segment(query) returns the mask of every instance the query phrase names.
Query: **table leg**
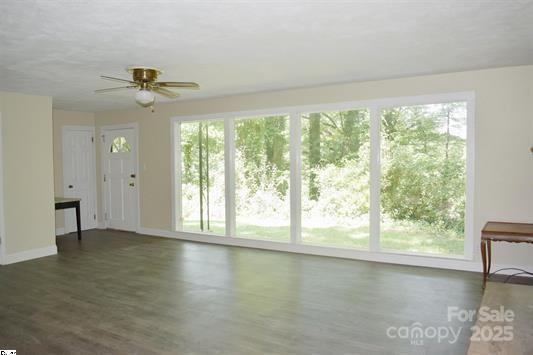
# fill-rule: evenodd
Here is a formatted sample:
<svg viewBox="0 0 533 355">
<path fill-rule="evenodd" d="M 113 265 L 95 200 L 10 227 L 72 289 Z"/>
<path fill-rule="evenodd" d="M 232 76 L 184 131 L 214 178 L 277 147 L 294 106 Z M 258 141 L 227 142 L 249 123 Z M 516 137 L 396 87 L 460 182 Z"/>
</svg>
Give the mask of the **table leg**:
<svg viewBox="0 0 533 355">
<path fill-rule="evenodd" d="M 486 248 L 486 244 L 485 240 L 482 240 L 481 243 L 481 252 L 483 268 L 483 283 L 482 288 L 485 289 L 486 282 L 487 278 L 487 261 Z"/>
<path fill-rule="evenodd" d="M 81 240 L 82 235 L 81 232 L 81 223 L 80 208 L 80 204 L 78 203 L 75 208 L 76 212 L 77 231 L 78 240 Z"/>
<path fill-rule="evenodd" d="M 487 240 L 487 251 L 488 257 L 487 274 L 487 278 L 490 274 L 491 266 L 491 240 L 489 240 L 491 239 Z"/>
</svg>

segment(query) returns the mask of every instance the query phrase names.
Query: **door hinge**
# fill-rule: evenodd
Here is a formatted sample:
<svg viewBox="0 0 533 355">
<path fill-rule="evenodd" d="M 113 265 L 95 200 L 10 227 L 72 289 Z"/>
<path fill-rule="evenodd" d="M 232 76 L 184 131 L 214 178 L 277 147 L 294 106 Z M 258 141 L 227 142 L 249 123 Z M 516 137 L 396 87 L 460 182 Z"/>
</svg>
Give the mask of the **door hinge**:
<svg viewBox="0 0 533 355">
<path fill-rule="evenodd" d="M 94 143 L 94 137 L 91 137 L 91 142 Z"/>
<path fill-rule="evenodd" d="M 96 214 L 93 215 L 94 220 L 96 220 Z"/>
<path fill-rule="evenodd" d="M 105 135 L 101 135 L 102 142 L 105 143 Z"/>
<path fill-rule="evenodd" d="M 104 173 L 103 180 L 105 183 L 106 181 L 106 176 Z"/>
</svg>

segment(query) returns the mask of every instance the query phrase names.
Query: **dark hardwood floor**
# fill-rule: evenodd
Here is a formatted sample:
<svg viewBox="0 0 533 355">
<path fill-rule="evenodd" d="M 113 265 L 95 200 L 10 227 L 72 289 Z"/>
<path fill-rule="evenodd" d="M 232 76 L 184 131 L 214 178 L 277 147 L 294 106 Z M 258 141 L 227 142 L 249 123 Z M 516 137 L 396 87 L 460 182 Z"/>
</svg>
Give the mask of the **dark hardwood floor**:
<svg viewBox="0 0 533 355">
<path fill-rule="evenodd" d="M 57 237 L 59 255 L 0 267 L 0 349 L 18 349 L 18 354 L 61 353 L 89 354 L 104 353 L 139 354 L 161 353 L 196 354 L 464 354 L 468 348 L 471 323 L 447 322 L 447 306 L 455 306 L 465 309 L 478 309 L 482 295 L 480 274 L 384 264 L 178 241 L 123 232 L 94 230 L 84 233 L 83 240 L 78 242 L 75 235 Z M 422 345 L 412 345 L 409 339 L 392 339 L 387 336 L 388 327 L 416 326 L 417 321 L 421 327 L 463 327 L 458 340 L 452 344 L 447 340 L 424 339 Z"/>
</svg>

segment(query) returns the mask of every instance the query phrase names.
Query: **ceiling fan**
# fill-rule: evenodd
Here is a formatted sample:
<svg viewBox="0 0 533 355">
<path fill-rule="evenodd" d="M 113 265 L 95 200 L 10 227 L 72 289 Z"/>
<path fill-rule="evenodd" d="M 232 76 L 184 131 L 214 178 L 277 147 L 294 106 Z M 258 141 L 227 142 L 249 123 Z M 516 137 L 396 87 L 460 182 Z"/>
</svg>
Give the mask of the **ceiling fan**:
<svg viewBox="0 0 533 355">
<path fill-rule="evenodd" d="M 136 89 L 138 90 L 135 95 L 135 100 L 141 107 L 151 107 L 153 112 L 153 106 L 155 102 L 155 97 L 154 93 L 173 99 L 178 97 L 179 94 L 168 89 L 169 88 L 199 89 L 199 84 L 192 82 L 180 82 L 158 81 L 157 80 L 158 75 L 162 74 L 162 71 L 156 68 L 144 67 L 130 67 L 126 70 L 132 74 L 132 80 L 128 80 L 124 79 L 107 76 L 101 76 L 102 79 L 126 83 L 126 86 L 95 90 L 95 93 L 105 93 L 119 90 L 130 89 Z"/>
</svg>

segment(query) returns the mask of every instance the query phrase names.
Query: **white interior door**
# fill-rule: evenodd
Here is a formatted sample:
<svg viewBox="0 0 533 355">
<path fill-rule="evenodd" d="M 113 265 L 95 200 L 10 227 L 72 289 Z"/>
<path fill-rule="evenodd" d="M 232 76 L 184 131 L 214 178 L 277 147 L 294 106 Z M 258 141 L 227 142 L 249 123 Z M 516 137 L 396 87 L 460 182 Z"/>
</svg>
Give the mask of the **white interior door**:
<svg viewBox="0 0 533 355">
<path fill-rule="evenodd" d="M 106 208 L 105 215 L 107 225 L 109 228 L 132 231 L 136 231 L 137 209 L 137 174 L 136 170 L 137 166 L 137 151 L 136 132 L 134 128 L 123 128 L 121 129 L 108 129 L 103 131 L 103 162 L 104 184 L 105 204 Z"/>
<path fill-rule="evenodd" d="M 96 213 L 96 192 L 95 183 L 96 179 L 95 164 L 94 133 L 94 127 L 86 126 L 88 127 L 64 127 L 63 132 L 63 175 L 64 193 L 65 197 L 73 197 L 81 199 L 80 206 L 81 226 L 83 230 L 97 228 Z M 74 209 L 64 209 L 65 217 L 65 233 L 76 231 L 76 218 Z"/>
</svg>

